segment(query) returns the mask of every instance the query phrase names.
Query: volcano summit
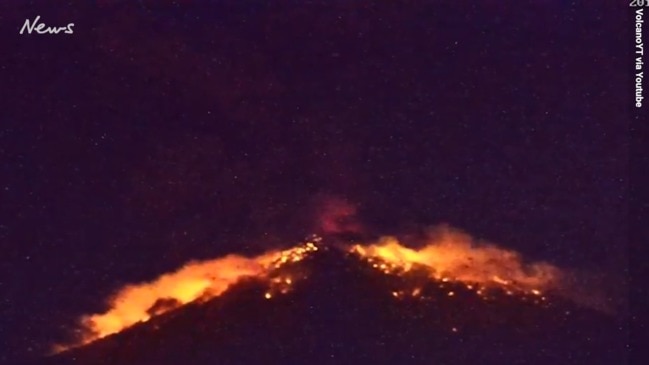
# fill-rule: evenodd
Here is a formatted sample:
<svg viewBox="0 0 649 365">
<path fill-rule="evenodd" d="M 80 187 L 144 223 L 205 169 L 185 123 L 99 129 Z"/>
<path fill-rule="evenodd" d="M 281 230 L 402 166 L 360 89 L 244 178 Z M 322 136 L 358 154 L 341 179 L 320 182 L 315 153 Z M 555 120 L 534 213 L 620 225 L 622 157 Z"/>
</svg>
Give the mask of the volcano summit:
<svg viewBox="0 0 649 365">
<path fill-rule="evenodd" d="M 559 274 L 552 266 L 545 264 L 524 265 L 512 252 L 492 247 L 465 247 L 457 235 L 440 239 L 421 250 L 406 249 L 393 239 L 385 239 L 374 245 L 324 245 L 317 237 L 291 249 L 263 255 L 254 259 L 226 258 L 242 275 L 212 273 L 212 280 L 193 296 L 182 290 L 176 297 L 151 299 L 144 318 L 122 328 L 89 338 L 61 352 L 33 363 L 45 365 L 90 364 L 96 365 L 266 364 L 615 364 L 623 358 L 625 340 L 621 334 L 621 322 L 613 316 L 583 307 L 563 298 L 551 285 Z M 181 277 L 196 288 L 196 277 L 189 277 L 185 268 L 151 283 L 131 287 L 117 295 L 115 303 L 161 285 L 172 291 L 180 290 L 170 282 Z M 86 321 L 117 323 L 121 309 L 113 309 L 106 314 L 86 317 Z M 226 265 L 219 268 L 231 273 L 232 267 Z M 223 284 L 225 277 L 237 278 Z M 206 263 L 193 263 L 197 268 Z"/>
</svg>

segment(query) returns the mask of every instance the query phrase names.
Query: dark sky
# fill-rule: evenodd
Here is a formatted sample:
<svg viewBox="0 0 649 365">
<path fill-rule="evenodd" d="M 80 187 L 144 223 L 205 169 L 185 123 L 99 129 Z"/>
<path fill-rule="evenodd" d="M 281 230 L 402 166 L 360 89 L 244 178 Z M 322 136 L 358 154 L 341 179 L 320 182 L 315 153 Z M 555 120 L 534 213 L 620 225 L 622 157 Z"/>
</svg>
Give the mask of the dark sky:
<svg viewBox="0 0 649 365">
<path fill-rule="evenodd" d="M 628 130 L 631 96 L 627 6 L 608 2 L 583 7 L 564 1 L 535 1 L 510 5 L 498 1 L 436 2 L 408 1 L 388 2 L 308 1 L 291 2 L 213 1 L 94 1 L 82 2 L 4 2 L 0 7 L 0 283 L 0 359 L 40 352 L 51 342 L 63 337 L 79 314 L 100 310 L 107 295 L 121 285 L 152 278 L 191 259 L 212 257 L 230 252 L 254 253 L 281 245 L 286 247 L 312 230 L 319 203 L 333 196 L 357 204 L 361 220 L 377 234 L 448 223 L 476 236 L 571 269 L 596 271 L 602 281 L 618 281 L 626 273 Z M 23 22 L 38 15 L 48 26 L 75 24 L 73 35 L 19 35 Z"/>
</svg>

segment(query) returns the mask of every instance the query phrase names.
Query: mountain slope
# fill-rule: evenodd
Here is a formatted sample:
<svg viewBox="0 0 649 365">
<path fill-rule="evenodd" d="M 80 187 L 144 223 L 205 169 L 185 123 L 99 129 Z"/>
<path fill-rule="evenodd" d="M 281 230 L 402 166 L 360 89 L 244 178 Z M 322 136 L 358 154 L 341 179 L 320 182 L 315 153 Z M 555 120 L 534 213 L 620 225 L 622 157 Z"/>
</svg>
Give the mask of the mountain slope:
<svg viewBox="0 0 649 365">
<path fill-rule="evenodd" d="M 615 318 L 549 296 L 547 301 L 496 291 L 491 292 L 487 300 L 466 289 L 464 284 L 426 279 L 416 269 L 407 275 L 385 274 L 354 255 L 329 248 L 274 273 L 279 278 L 287 274 L 307 277 L 295 283 L 288 293 L 270 293 L 266 282 L 255 279 L 245 280 L 232 287 L 222 296 L 203 302 L 194 302 L 141 323 L 119 333 L 35 363 L 46 365 L 89 364 L 105 365 L 248 364 L 578 364 L 615 364 L 624 361 L 624 339 Z"/>
</svg>

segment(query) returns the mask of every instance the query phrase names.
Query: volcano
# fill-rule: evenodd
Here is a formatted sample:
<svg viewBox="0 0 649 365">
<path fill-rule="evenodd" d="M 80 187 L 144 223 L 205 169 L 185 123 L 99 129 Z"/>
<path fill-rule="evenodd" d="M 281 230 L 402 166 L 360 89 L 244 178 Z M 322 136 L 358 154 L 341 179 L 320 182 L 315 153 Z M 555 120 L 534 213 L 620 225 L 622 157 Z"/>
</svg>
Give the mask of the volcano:
<svg viewBox="0 0 649 365">
<path fill-rule="evenodd" d="M 415 267 L 403 273 L 339 247 L 322 245 L 304 259 L 279 266 L 270 273 L 269 280 L 252 277 L 245 278 L 232 285 L 220 296 L 191 302 L 161 313 L 118 332 L 32 363 L 36 365 L 86 364 L 91 365 L 278 364 L 600 364 L 624 363 L 625 343 L 621 322 L 614 316 L 580 306 L 553 294 L 515 293 L 503 288 L 488 289 L 486 294 L 469 285 L 444 278 L 431 280 L 424 270 Z M 164 301 L 156 303 L 152 311 L 165 306 Z"/>
</svg>

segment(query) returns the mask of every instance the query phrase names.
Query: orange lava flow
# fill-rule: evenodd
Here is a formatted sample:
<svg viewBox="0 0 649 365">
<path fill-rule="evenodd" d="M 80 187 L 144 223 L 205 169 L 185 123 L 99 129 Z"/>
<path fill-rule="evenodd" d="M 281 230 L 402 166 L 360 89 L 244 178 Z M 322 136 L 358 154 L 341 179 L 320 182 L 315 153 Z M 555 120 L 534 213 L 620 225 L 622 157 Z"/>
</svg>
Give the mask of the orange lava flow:
<svg viewBox="0 0 649 365">
<path fill-rule="evenodd" d="M 543 290 L 554 288 L 560 279 L 561 271 L 548 263 L 525 263 L 519 253 L 489 244 L 475 242 L 469 235 L 444 226 L 430 233 L 424 246 L 418 250 L 406 247 L 395 237 L 383 237 L 377 243 L 366 245 L 357 244 L 349 250 L 366 259 L 373 267 L 386 273 L 398 273 L 408 272 L 416 266 L 429 272 L 431 278 L 442 282 L 451 281 L 461 282 L 471 289 L 477 286 L 478 290 L 493 287 L 499 287 L 509 291 L 517 291 L 540 296 Z"/>
<path fill-rule="evenodd" d="M 108 311 L 81 317 L 80 340 L 71 345 L 56 346 L 54 351 L 58 352 L 83 345 L 123 330 L 141 322 L 145 322 L 156 316 L 196 300 L 205 300 L 219 296 L 242 278 L 251 277 L 267 280 L 268 290 L 263 297 L 269 300 L 290 290 L 295 278 L 285 275 L 278 275 L 276 270 L 287 264 L 299 262 L 318 249 L 319 237 L 314 237 L 309 241 L 287 250 L 268 252 L 255 257 L 231 255 L 211 260 L 190 262 L 173 272 L 165 274 L 149 282 L 124 286 L 108 302 Z M 485 292 L 492 288 L 499 288 L 509 295 L 518 293 L 544 301 L 544 291 L 558 287 L 562 276 L 561 269 L 544 262 L 526 263 L 519 253 L 498 247 L 492 244 L 477 242 L 468 235 L 448 227 L 443 227 L 430 232 L 423 246 L 418 249 L 408 248 L 395 237 L 384 237 L 372 244 L 357 244 L 349 248 L 350 252 L 357 255 L 376 269 L 387 274 L 403 274 L 415 269 L 443 285 L 450 281 L 460 283 L 481 297 L 486 298 Z M 396 299 L 406 296 L 419 297 L 423 294 L 420 286 L 391 292 Z M 453 298 L 456 293 L 450 290 L 447 295 Z"/>
<path fill-rule="evenodd" d="M 165 274 L 150 282 L 124 286 L 108 302 L 109 309 L 103 313 L 83 316 L 80 320 L 82 337 L 79 342 L 71 345 L 59 345 L 54 348 L 56 352 L 79 346 L 121 331 L 137 323 L 148 321 L 151 317 L 199 299 L 209 299 L 221 295 L 233 284 L 245 277 L 254 277 L 268 279 L 270 286 L 278 286 L 267 276 L 270 272 L 286 264 L 300 261 L 312 252 L 318 249 L 314 242 L 307 242 L 293 248 L 281 251 L 273 251 L 251 258 L 238 255 L 231 255 L 211 260 L 190 262 L 174 272 Z M 282 292 L 286 292 L 286 286 L 291 284 L 291 279 L 284 277 L 282 284 Z"/>
</svg>

